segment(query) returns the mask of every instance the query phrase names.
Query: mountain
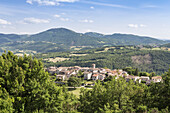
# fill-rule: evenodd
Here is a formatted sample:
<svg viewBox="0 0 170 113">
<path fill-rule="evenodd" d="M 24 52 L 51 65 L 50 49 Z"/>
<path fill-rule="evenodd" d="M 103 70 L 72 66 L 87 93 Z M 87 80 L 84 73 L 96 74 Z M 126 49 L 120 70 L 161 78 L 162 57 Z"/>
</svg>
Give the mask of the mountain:
<svg viewBox="0 0 170 113">
<path fill-rule="evenodd" d="M 31 35 L 27 35 L 7 34 L 0 34 L 0 51 L 7 50 L 17 51 L 22 50 L 26 50 L 40 52 L 56 52 L 63 51 L 82 50 L 92 48 L 107 46 L 124 45 L 158 45 L 167 43 L 164 41 L 149 37 L 144 37 L 135 35 L 125 34 L 118 34 L 106 35 L 98 33 L 93 32 L 83 33 L 78 33 L 74 31 L 64 28 L 54 28 L 35 34 Z"/>
<path fill-rule="evenodd" d="M 73 31 L 63 28 L 59 28 L 55 29 L 51 29 L 34 35 L 32 35 L 28 38 L 25 40 L 30 41 L 43 41 L 52 42 L 60 45 L 64 45 L 69 47 L 72 46 L 97 46 L 96 42 L 99 40 L 98 38 L 94 37 L 93 38 L 88 36 L 81 33 L 77 33 Z"/>
<path fill-rule="evenodd" d="M 11 34 L 0 34 L 0 44 L 11 42 L 19 40 L 23 37 L 23 35 Z"/>
<path fill-rule="evenodd" d="M 120 43 L 123 45 L 130 45 L 128 44 L 133 45 L 140 45 L 140 44 L 144 45 L 155 44 L 160 44 L 164 42 L 161 40 L 155 39 L 155 38 L 140 36 L 128 34 L 114 34 L 112 35 L 106 35 L 105 38 L 109 39 L 113 39 L 115 40 L 112 42 L 111 40 L 111 43 L 115 43 L 113 42 L 115 41 L 118 42 L 117 45 L 120 45 Z"/>
<path fill-rule="evenodd" d="M 100 33 L 92 32 L 88 32 L 84 34 L 91 37 L 104 37 L 105 35 Z"/>
</svg>

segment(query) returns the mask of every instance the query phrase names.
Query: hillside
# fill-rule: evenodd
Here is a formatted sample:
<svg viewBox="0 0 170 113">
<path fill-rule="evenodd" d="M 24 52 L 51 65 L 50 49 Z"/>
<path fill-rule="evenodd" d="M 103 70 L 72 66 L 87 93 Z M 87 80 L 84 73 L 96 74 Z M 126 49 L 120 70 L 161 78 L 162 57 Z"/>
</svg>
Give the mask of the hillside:
<svg viewBox="0 0 170 113">
<path fill-rule="evenodd" d="M 24 35 L 10 34 L 0 34 L 0 44 L 2 44 L 15 41 L 21 40 L 22 37 L 26 37 Z"/>
<path fill-rule="evenodd" d="M 41 54 L 37 54 L 36 57 L 45 59 L 43 60 L 46 66 L 76 66 L 74 65 L 85 67 L 89 67 L 94 63 L 99 67 L 106 67 L 112 69 L 117 69 L 117 68 L 121 69 L 127 67 L 139 68 L 140 71 L 153 72 L 155 72 L 160 75 L 165 72 L 168 71 L 170 63 L 170 51 L 166 50 L 161 50 L 161 48 L 144 47 L 132 46 L 115 46 L 113 47 L 107 47 L 96 49 L 86 50 L 82 51 L 68 52 L 51 53 Z M 60 62 L 60 61 L 54 63 L 53 61 L 57 61 L 58 58 L 63 59 L 67 59 Z"/>
<path fill-rule="evenodd" d="M 27 35 L 7 34 L 0 34 L 0 51 L 6 50 L 10 50 L 14 52 L 15 53 L 22 50 L 27 51 L 35 51 L 39 53 L 52 52 L 70 51 L 77 50 L 83 50 L 107 46 L 124 45 L 157 45 L 164 44 L 167 42 L 149 37 L 138 36 L 134 35 L 124 34 L 118 34 L 106 35 L 98 33 L 92 32 L 84 33 L 78 33 L 68 29 L 64 28 L 53 28 L 55 29 L 51 29 L 32 35 Z"/>
<path fill-rule="evenodd" d="M 170 43 L 166 44 L 160 46 L 162 47 L 166 47 L 170 48 Z"/>
<path fill-rule="evenodd" d="M 68 46 L 95 46 L 112 45 L 128 45 L 149 44 L 160 44 L 165 43 L 161 40 L 160 40 L 148 37 L 143 37 L 134 35 L 120 34 L 106 35 L 92 32 L 90 33 L 81 34 L 83 33 L 77 33 L 68 29 L 62 28 L 58 28 L 56 29 L 52 29 L 42 32 L 38 34 L 33 35 L 26 39 L 28 41 L 46 41 L 55 43 L 60 44 L 65 44 Z"/>
</svg>

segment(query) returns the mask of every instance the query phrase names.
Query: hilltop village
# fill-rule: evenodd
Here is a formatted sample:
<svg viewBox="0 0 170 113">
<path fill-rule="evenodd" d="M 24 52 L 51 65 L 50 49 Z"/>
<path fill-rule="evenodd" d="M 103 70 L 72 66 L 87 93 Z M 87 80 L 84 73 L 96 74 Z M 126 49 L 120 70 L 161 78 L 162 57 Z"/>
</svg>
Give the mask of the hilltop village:
<svg viewBox="0 0 170 113">
<path fill-rule="evenodd" d="M 162 81 L 162 77 L 160 76 L 156 76 L 149 78 L 151 77 L 145 76 L 137 76 L 129 75 L 127 72 L 120 69 L 114 69 L 114 70 L 102 68 L 96 68 L 96 65 L 94 64 L 92 64 L 92 67 L 82 67 L 78 66 L 68 67 L 50 67 L 45 70 L 49 72 L 49 73 L 56 76 L 56 79 L 58 79 L 62 81 L 66 81 L 67 80 L 72 76 L 78 77 L 78 73 L 80 72 L 82 73 L 81 77 L 82 76 L 84 80 L 94 80 L 92 81 L 98 80 L 102 81 L 108 77 L 111 76 L 116 78 L 117 80 L 120 76 L 121 77 L 125 78 L 127 82 L 131 80 L 135 81 L 134 82 L 138 81 L 140 84 L 143 80 L 146 84 L 150 84 L 151 82 L 156 83 L 156 82 L 160 82 Z"/>
</svg>

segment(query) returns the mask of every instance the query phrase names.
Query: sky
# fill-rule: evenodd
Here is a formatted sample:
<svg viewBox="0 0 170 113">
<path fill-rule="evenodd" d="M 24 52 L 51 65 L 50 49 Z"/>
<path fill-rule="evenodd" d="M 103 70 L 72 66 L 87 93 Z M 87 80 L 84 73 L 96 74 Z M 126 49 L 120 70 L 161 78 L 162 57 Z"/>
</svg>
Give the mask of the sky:
<svg viewBox="0 0 170 113">
<path fill-rule="evenodd" d="M 44 31 L 51 28 L 58 28 L 62 27 L 70 29 L 74 31 L 82 33 L 87 32 L 95 32 L 107 34 L 119 33 L 140 35 L 141 36 L 148 36 L 160 39 L 170 39 L 170 0 L 0 0 L 0 33 L 33 34 Z"/>
</svg>

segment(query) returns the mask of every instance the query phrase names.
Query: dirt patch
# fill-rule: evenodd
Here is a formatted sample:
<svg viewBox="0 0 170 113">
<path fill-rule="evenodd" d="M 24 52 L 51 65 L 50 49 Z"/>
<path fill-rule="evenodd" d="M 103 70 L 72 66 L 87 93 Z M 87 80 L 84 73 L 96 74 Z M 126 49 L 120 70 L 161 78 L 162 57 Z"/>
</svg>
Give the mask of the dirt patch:
<svg viewBox="0 0 170 113">
<path fill-rule="evenodd" d="M 88 54 L 70 54 L 70 56 L 86 56 Z"/>
<path fill-rule="evenodd" d="M 44 59 L 45 61 L 54 62 L 52 63 L 61 62 L 67 60 L 71 59 L 70 58 L 66 58 L 56 57 L 57 58 L 52 58 Z"/>
<path fill-rule="evenodd" d="M 102 51 L 98 51 L 94 53 L 101 53 L 106 52 L 110 49 L 112 49 L 116 47 L 111 47 L 109 48 L 104 48 L 104 50 Z"/>
<path fill-rule="evenodd" d="M 143 56 L 142 55 L 134 56 L 131 57 L 133 63 L 136 64 L 151 64 L 152 62 L 152 57 L 148 54 L 147 54 Z"/>
</svg>

